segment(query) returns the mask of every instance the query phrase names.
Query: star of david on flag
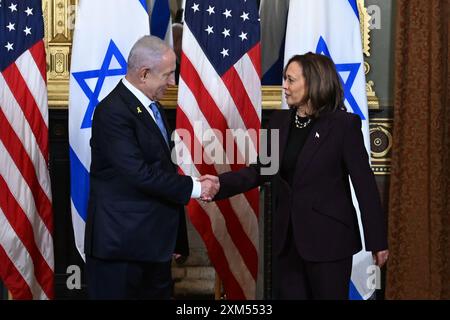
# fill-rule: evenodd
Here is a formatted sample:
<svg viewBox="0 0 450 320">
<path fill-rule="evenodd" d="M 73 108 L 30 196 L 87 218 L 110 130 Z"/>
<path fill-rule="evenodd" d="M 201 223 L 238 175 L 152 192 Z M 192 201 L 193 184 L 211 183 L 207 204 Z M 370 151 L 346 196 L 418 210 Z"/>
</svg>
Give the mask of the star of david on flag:
<svg viewBox="0 0 450 320">
<path fill-rule="evenodd" d="M 351 91 L 354 82 L 358 73 L 361 63 L 357 62 L 358 63 L 335 63 L 336 69 L 343 85 L 345 99 L 350 106 L 354 113 L 358 114 L 362 120 L 366 119 L 354 97 Z M 318 43 L 316 48 L 315 53 L 326 55 L 334 61 L 334 60 L 323 37 L 321 36 Z M 345 81 L 343 75 L 347 72 L 349 73 L 347 78 Z"/>
<path fill-rule="evenodd" d="M 127 63 L 124 57 L 113 40 L 111 40 L 100 69 L 94 70 L 75 72 L 71 73 L 84 93 L 89 100 L 89 104 L 86 110 L 81 126 L 82 129 L 91 128 L 93 115 L 96 106 L 99 102 L 99 98 L 100 92 L 107 77 L 122 76 L 126 74 L 127 68 Z M 121 66 L 118 68 L 109 69 L 113 58 L 115 58 L 120 65 Z M 97 79 L 94 91 L 90 88 L 87 81 L 89 79 Z"/>
</svg>

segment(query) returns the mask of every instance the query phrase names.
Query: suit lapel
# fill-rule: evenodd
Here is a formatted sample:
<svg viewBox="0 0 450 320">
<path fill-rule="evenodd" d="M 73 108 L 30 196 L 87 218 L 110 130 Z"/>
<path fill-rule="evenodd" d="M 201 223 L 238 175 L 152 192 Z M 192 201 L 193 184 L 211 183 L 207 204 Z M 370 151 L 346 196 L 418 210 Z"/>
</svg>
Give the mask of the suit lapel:
<svg viewBox="0 0 450 320">
<path fill-rule="evenodd" d="M 125 86 L 121 81 L 118 85 L 119 86 L 120 92 L 125 101 L 127 106 L 132 113 L 141 121 L 142 125 L 150 131 L 152 135 L 157 136 L 163 146 L 164 150 L 170 159 L 170 151 L 163 137 L 159 128 L 152 117 L 147 110 L 142 104 Z M 163 117 L 168 133 L 169 133 L 165 117 Z"/>
<path fill-rule="evenodd" d="M 330 116 L 324 116 L 318 119 L 317 119 L 312 128 L 298 157 L 297 162 L 295 175 L 301 175 L 308 165 L 310 161 L 319 148 L 325 140 L 329 132 L 330 120 Z"/>
<path fill-rule="evenodd" d="M 290 112 L 286 112 L 283 114 L 286 114 L 282 118 L 279 125 L 276 125 L 276 128 L 279 128 L 279 159 L 283 158 L 286 145 L 289 134 L 291 123 L 290 123 L 293 116 L 293 112 L 295 112 L 295 109 L 291 109 Z"/>
</svg>

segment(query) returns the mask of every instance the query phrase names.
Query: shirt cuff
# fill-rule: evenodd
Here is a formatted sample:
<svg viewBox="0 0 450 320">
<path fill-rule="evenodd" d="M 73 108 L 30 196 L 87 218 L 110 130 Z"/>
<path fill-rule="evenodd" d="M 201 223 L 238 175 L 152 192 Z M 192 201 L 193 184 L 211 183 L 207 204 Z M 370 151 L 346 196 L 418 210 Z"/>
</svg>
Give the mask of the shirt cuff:
<svg viewBox="0 0 450 320">
<path fill-rule="evenodd" d="M 197 182 L 197 178 L 191 176 L 193 183 L 193 187 L 191 195 L 191 198 L 196 199 L 196 198 L 200 198 L 201 194 L 201 184 L 198 180 Z"/>
</svg>

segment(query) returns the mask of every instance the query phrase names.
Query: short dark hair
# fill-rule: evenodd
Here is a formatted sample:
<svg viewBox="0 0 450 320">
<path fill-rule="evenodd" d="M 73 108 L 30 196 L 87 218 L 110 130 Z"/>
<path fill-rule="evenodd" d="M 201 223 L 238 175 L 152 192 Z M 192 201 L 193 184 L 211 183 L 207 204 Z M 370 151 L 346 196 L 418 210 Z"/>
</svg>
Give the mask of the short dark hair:
<svg viewBox="0 0 450 320">
<path fill-rule="evenodd" d="M 302 55 L 295 55 L 291 57 L 283 71 L 284 78 L 286 75 L 287 66 L 294 62 L 298 63 L 302 68 L 306 86 L 306 94 L 304 98 L 304 102 L 309 101 L 311 107 L 313 111 L 312 117 L 319 117 L 327 113 L 333 112 L 339 109 L 342 110 L 346 110 L 344 103 L 344 94 L 341 82 L 334 63 L 331 59 L 326 56 L 309 52 Z"/>
</svg>

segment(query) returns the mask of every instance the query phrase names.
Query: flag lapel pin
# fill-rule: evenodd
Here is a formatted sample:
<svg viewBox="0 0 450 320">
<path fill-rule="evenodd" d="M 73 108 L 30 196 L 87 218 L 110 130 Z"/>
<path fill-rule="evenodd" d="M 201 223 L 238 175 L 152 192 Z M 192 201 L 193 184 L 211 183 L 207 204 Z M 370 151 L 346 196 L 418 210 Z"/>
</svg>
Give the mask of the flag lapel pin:
<svg viewBox="0 0 450 320">
<path fill-rule="evenodd" d="M 136 108 L 137 110 L 138 115 L 140 113 L 142 113 L 142 111 L 140 107 L 139 106 Z"/>
<path fill-rule="evenodd" d="M 318 132 L 315 133 L 315 138 L 320 138 L 320 136 Z"/>
</svg>

